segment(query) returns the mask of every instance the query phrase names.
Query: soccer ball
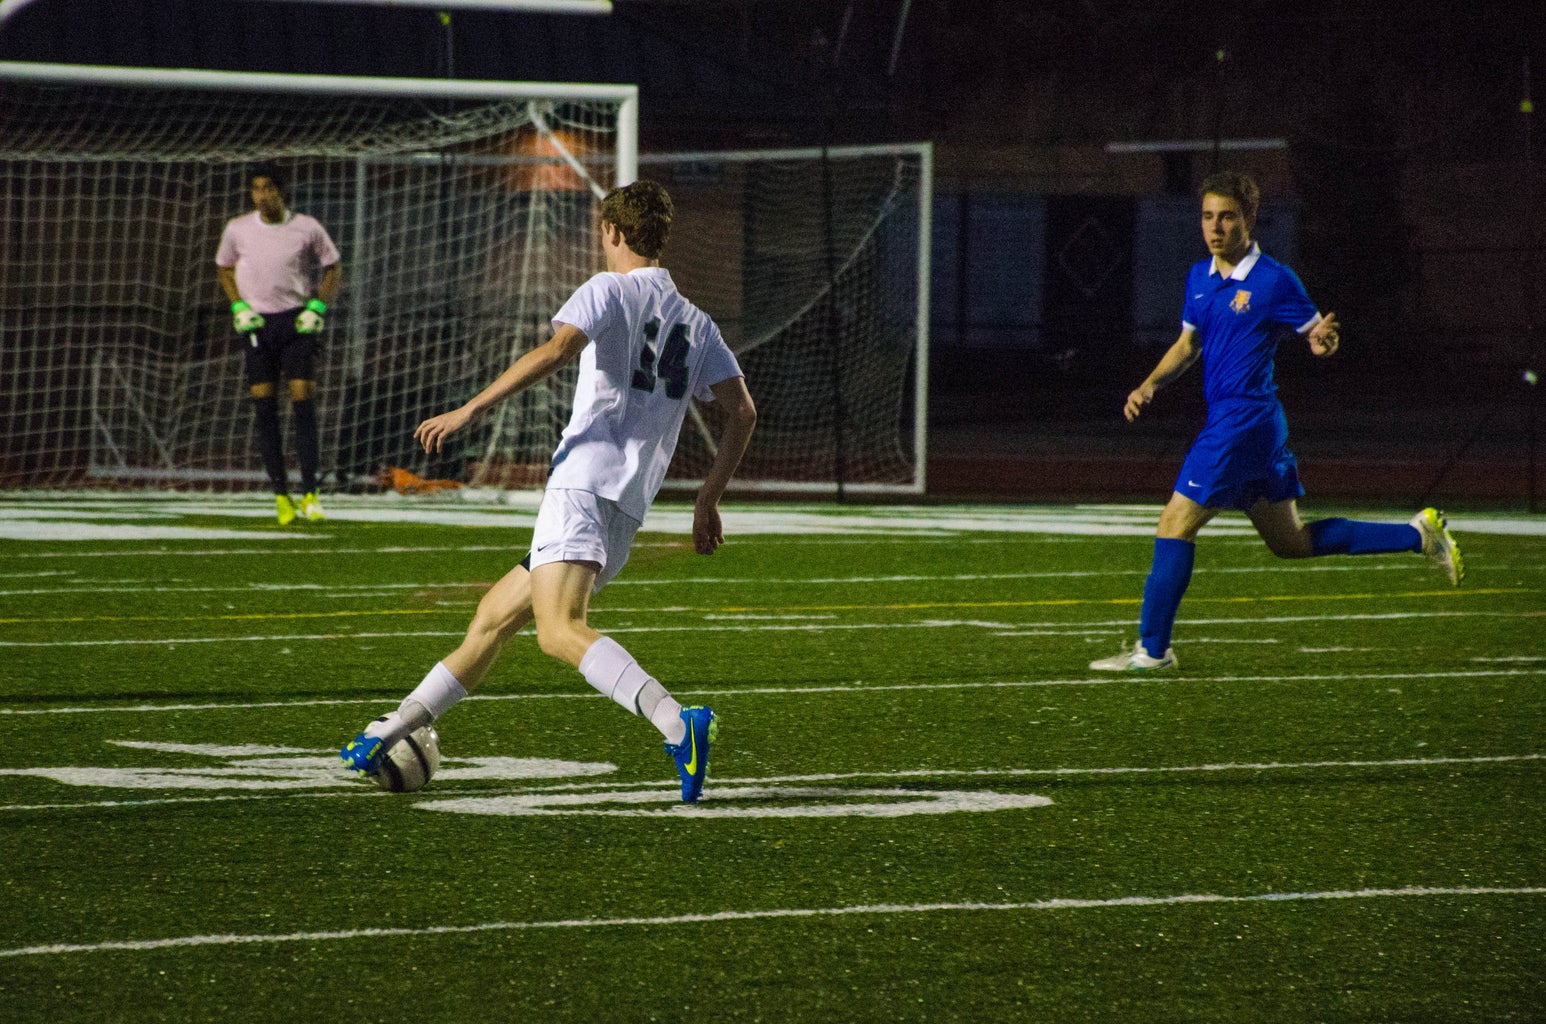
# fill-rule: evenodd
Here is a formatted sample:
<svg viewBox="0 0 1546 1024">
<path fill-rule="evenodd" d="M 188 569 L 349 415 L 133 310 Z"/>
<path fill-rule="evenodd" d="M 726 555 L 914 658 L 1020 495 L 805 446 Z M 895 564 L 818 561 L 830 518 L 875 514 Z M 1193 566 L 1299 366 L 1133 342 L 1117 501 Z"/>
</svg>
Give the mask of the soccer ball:
<svg viewBox="0 0 1546 1024">
<path fill-rule="evenodd" d="M 397 742 L 382 756 L 379 770 L 374 777 L 379 787 L 392 792 L 414 792 L 425 786 L 439 766 L 440 756 L 437 733 L 432 726 L 423 726 Z"/>
</svg>

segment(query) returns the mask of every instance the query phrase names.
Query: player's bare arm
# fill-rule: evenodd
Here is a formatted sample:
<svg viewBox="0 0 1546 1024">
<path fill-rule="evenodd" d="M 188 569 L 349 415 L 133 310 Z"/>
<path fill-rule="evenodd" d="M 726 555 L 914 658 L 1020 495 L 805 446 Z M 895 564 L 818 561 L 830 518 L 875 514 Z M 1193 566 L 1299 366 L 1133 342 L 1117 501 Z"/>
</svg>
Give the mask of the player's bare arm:
<svg viewBox="0 0 1546 1024">
<path fill-rule="evenodd" d="M 1319 357 L 1329 357 L 1337 351 L 1340 341 L 1339 327 L 1334 313 L 1328 313 L 1311 328 L 1307 337 L 1312 354 Z"/>
<path fill-rule="evenodd" d="M 229 302 L 234 303 L 241 301 L 241 296 L 236 281 L 235 267 L 217 266 L 217 279 Z"/>
<path fill-rule="evenodd" d="M 705 476 L 695 502 L 693 531 L 695 550 L 701 554 L 710 555 L 725 542 L 717 504 L 746 451 L 756 420 L 756 409 L 742 377 L 734 377 L 711 386 L 717 406 L 724 411 L 726 418 L 725 426 L 719 438 L 715 459 Z"/>
<path fill-rule="evenodd" d="M 1136 420 L 1143 410 L 1153 399 L 1156 392 L 1184 374 L 1200 355 L 1200 346 L 1195 331 L 1190 328 L 1184 328 L 1177 340 L 1167 351 L 1155 368 L 1141 385 L 1130 393 L 1124 407 L 1124 417 L 1130 422 Z"/>
<path fill-rule="evenodd" d="M 324 269 L 322 277 L 318 287 L 317 296 L 324 304 L 331 305 L 339 289 L 341 282 L 341 263 L 334 263 Z"/>
<path fill-rule="evenodd" d="M 413 435 L 426 452 L 440 452 L 445 438 L 465 427 L 476 415 L 505 398 L 524 390 L 553 374 L 576 357 L 589 341 L 587 337 L 578 327 L 562 323 L 549 340 L 523 355 L 492 383 L 462 407 L 420 422 Z"/>
</svg>

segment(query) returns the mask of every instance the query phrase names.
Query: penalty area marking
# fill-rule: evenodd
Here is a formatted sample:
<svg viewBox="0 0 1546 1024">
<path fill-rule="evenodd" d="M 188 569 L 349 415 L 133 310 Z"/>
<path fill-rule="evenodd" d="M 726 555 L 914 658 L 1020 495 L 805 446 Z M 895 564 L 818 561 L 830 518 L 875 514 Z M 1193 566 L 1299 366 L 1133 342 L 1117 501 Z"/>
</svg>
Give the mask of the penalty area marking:
<svg viewBox="0 0 1546 1024">
<path fill-rule="evenodd" d="M 719 818 L 903 817 L 912 815 L 995 811 L 1049 806 L 1053 801 L 1043 796 L 985 791 L 933 791 L 892 788 L 821 788 L 782 786 L 717 786 L 712 791 L 712 804 L 662 803 L 674 795 L 654 789 L 583 793 L 537 792 L 490 797 L 457 798 L 416 803 L 414 809 L 508 817 L 558 815 Z M 751 806 L 724 806 L 720 801 L 797 801 L 814 797 L 858 802 L 766 804 Z M 604 807 L 597 804 L 639 805 L 630 807 Z"/>
<path fill-rule="evenodd" d="M 1066 897 L 1014 902 L 947 902 L 904 904 L 874 904 L 813 908 L 779 908 L 676 915 L 519 921 L 497 921 L 474 924 L 300 932 L 277 934 L 207 934 L 154 939 L 105 941 L 96 943 L 60 943 L 0 949 L 0 958 L 270 943 L 338 941 L 365 938 L 412 937 L 558 929 L 588 929 L 712 924 L 745 921 L 855 916 L 892 916 L 939 913 L 1068 911 L 1203 905 L 1308 902 L 1411 898 L 1456 898 L 1546 896 L 1546 887 L 1457 886 L 1453 887 L 1413 886 L 1409 887 L 1262 893 L 1235 895 L 1207 893 L 1091 899 Z"/>
<path fill-rule="evenodd" d="M 1503 764 L 1546 761 L 1546 753 L 1346 761 L 1229 763 L 1158 766 L 1139 766 L 885 770 L 719 779 L 706 794 L 712 802 L 725 791 L 860 780 L 1029 778 L 1155 776 L 1174 774 L 1254 772 L 1354 768 L 1421 768 L 1438 766 Z M 41 804 L 0 804 L 0 813 L 10 812 L 112 808 L 253 800 L 359 796 L 379 799 L 386 793 L 360 785 L 349 791 L 273 787 L 277 792 L 217 796 L 207 795 Z M 676 779 L 651 782 L 616 782 L 588 781 L 538 785 L 489 794 L 493 797 L 567 793 L 575 794 L 570 803 L 606 802 L 605 790 L 656 788 L 660 802 L 675 801 Z M 498 778 L 498 774 L 477 770 L 491 762 L 520 762 L 535 765 L 563 763 L 538 759 L 468 758 L 457 759 L 474 765 L 474 769 L 445 769 L 435 777 L 443 781 Z M 48 775 L 61 769 L 0 769 L 0 775 Z M 900 790 L 917 800 L 927 798 L 928 791 Z M 94 784 L 94 778 L 78 774 L 72 778 L 80 784 Z M 558 777 L 527 772 L 525 778 Z M 707 815 L 711 816 L 758 816 L 737 814 Z M 53 775 L 56 781 L 73 781 Z M 811 788 L 800 791 L 809 796 Z M 575 774 L 600 774 L 582 771 Z"/>
</svg>

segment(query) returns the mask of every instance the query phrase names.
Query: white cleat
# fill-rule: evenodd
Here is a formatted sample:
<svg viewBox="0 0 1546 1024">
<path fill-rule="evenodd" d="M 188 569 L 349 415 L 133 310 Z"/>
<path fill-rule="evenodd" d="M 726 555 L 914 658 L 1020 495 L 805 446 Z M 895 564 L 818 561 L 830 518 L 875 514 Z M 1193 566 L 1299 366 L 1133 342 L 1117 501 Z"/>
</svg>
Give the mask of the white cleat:
<svg viewBox="0 0 1546 1024">
<path fill-rule="evenodd" d="M 1167 648 L 1163 657 L 1157 658 L 1150 656 L 1144 648 L 1141 640 L 1135 643 L 1132 651 L 1091 662 L 1089 666 L 1093 670 L 1122 672 L 1127 671 L 1144 671 L 1178 668 L 1178 660 L 1172 648 Z"/>
<path fill-rule="evenodd" d="M 1459 546 L 1447 527 L 1447 521 L 1443 513 L 1434 508 L 1430 507 L 1422 510 L 1413 517 L 1410 524 L 1417 529 L 1422 539 L 1422 554 L 1445 573 L 1452 585 L 1458 586 L 1465 579 L 1464 563 Z"/>
</svg>

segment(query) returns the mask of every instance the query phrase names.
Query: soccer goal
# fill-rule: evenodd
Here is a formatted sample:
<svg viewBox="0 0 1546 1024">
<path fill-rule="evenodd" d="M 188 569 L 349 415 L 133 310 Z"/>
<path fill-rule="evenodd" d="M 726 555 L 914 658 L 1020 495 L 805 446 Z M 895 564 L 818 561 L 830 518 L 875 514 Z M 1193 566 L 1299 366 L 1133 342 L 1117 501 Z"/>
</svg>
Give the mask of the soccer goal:
<svg viewBox="0 0 1546 1024">
<path fill-rule="evenodd" d="M 599 195 L 643 171 L 668 183 L 680 210 L 666 258 L 684 291 L 720 321 L 752 380 L 762 419 L 741 479 L 764 488 L 922 491 L 929 159 L 927 147 L 639 157 L 635 86 L 334 78 L 0 63 L 0 431 L 0 487 L 174 487 L 228 490 L 260 486 L 240 346 L 214 275 L 213 255 L 225 221 L 250 209 L 247 174 L 256 161 L 276 162 L 290 177 L 290 208 L 318 217 L 344 252 L 344 289 L 330 308 L 318 373 L 323 466 L 330 487 L 376 481 L 388 468 L 494 486 L 540 486 L 573 397 L 573 367 L 508 403 L 432 461 L 410 439 L 418 420 L 462 402 L 550 332 L 548 318 L 601 264 L 594 219 Z M 690 482 L 712 459 L 713 409 L 694 407 L 673 472 L 675 482 Z"/>
</svg>

